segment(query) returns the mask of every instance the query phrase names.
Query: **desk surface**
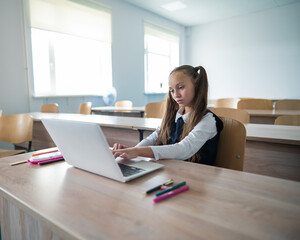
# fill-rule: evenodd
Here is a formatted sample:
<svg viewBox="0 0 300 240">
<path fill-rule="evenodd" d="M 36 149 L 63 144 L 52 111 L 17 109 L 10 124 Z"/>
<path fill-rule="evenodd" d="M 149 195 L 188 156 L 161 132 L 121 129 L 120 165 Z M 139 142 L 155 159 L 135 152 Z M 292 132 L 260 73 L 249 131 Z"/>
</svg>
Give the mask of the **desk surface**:
<svg viewBox="0 0 300 240">
<path fill-rule="evenodd" d="M 39 221 L 44 222 L 51 230 L 64 239 L 215 239 L 297 239 L 300 234 L 300 183 L 252 174 L 174 160 L 159 161 L 164 164 L 165 168 L 125 184 L 71 167 L 64 162 L 59 162 L 42 166 L 25 164 L 13 166 L 8 165 L 10 163 L 28 158 L 32 154 L 25 154 L 1 159 L 0 164 L 0 195 Z M 156 204 L 152 203 L 153 195 L 144 196 L 142 192 L 172 177 L 178 183 L 185 180 L 190 187 L 189 191 L 173 197 Z"/>
<path fill-rule="evenodd" d="M 125 128 L 129 129 L 136 128 L 135 126 L 144 126 L 144 130 L 149 130 L 156 129 L 160 125 L 162 120 L 157 118 L 151 118 L 129 117 L 114 116 L 98 115 L 85 115 L 81 114 L 61 113 L 45 113 L 35 112 L 30 114 L 34 121 L 39 121 L 42 119 L 50 119 L 50 118 L 66 120 L 83 121 L 96 123 L 102 126 L 109 127 L 121 128 Z"/>
<path fill-rule="evenodd" d="M 122 107 L 108 106 L 104 106 L 102 107 L 94 107 L 93 106 L 92 111 L 97 111 L 101 112 L 102 111 L 133 111 L 144 112 L 145 108 L 146 107 Z"/>
<path fill-rule="evenodd" d="M 250 140 L 268 142 L 281 143 L 285 144 L 300 145 L 300 126 L 291 126 L 279 125 L 257 124 L 245 124 L 247 135 L 247 140 Z"/>
<path fill-rule="evenodd" d="M 31 113 L 32 118 L 36 121 L 45 118 L 51 118 L 71 120 L 80 121 L 84 121 L 96 123 L 102 126 L 129 129 L 137 129 L 144 130 L 153 131 L 160 125 L 162 120 L 157 118 L 120 117 L 116 116 L 90 115 L 73 114 L 63 113 Z M 245 124 L 247 137 L 247 140 L 281 143 L 287 144 L 300 145 L 300 126 L 287 126 L 279 125 L 257 124 Z"/>
<path fill-rule="evenodd" d="M 276 117 L 284 115 L 300 115 L 300 110 L 269 110 L 251 109 L 243 109 L 246 110 L 250 115 L 251 116 L 270 117 Z"/>
</svg>

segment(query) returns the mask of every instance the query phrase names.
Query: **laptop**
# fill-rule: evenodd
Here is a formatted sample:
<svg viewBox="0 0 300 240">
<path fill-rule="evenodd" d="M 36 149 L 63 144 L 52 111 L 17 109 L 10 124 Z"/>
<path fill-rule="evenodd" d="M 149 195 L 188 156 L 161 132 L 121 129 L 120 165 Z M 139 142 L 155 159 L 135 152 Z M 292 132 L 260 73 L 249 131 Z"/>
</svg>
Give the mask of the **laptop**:
<svg viewBox="0 0 300 240">
<path fill-rule="evenodd" d="M 77 168 L 81 169 L 109 178 L 122 182 L 126 182 L 151 172 L 163 167 L 164 165 L 152 162 L 135 159 L 127 160 L 119 158 L 116 160 L 111 151 L 104 135 L 99 125 L 95 123 L 56 119 L 41 119 L 42 122 L 67 163 Z"/>
</svg>

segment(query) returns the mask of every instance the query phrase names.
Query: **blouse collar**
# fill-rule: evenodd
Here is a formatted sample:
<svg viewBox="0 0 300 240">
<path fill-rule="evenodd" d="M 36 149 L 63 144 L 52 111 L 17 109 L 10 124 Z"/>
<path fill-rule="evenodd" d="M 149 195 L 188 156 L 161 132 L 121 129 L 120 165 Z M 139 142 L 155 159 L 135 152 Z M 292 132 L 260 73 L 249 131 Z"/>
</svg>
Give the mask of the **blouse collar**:
<svg viewBox="0 0 300 240">
<path fill-rule="evenodd" d="M 185 114 L 181 114 L 183 113 L 185 108 L 183 107 L 182 107 L 177 111 L 175 119 L 175 123 L 177 122 L 178 118 L 182 117 L 182 118 L 185 123 L 187 119 L 190 113 L 191 112 L 189 112 Z"/>
</svg>

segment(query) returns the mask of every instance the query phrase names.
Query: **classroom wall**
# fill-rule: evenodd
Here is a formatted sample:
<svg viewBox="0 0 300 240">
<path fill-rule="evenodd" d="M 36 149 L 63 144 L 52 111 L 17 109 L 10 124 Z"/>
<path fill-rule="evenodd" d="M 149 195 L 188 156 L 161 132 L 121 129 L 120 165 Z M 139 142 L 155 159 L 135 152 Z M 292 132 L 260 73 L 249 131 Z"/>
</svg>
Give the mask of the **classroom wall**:
<svg viewBox="0 0 300 240">
<path fill-rule="evenodd" d="M 32 97 L 32 81 L 30 75 L 30 66 L 27 66 L 26 58 L 30 58 L 30 54 L 26 50 L 30 45 L 25 38 L 25 34 L 28 30 L 24 30 L 23 4 L 23 0 L 1 0 L 0 5 L 0 109 L 3 109 L 3 114 L 9 114 L 40 111 L 41 104 L 54 102 L 58 103 L 60 112 L 78 112 L 79 106 L 81 102 L 92 101 L 93 106 L 101 106 L 105 105 L 101 96 L 93 97 L 58 97 L 38 98 Z M 181 34 L 183 40 L 181 51 L 184 47 L 184 27 L 178 24 L 122 1 L 118 0 L 98 0 L 98 2 L 112 9 L 112 54 L 113 84 L 117 91 L 117 100 L 127 99 L 132 100 L 135 106 L 142 106 L 149 102 L 162 100 L 165 96 L 162 94 L 156 94 L 148 95 L 144 94 L 144 66 L 143 19 L 177 32 Z"/>
<path fill-rule="evenodd" d="M 3 114 L 19 113 L 28 112 L 29 108 L 28 90 L 28 86 L 26 74 L 26 67 L 24 45 L 24 30 L 22 24 L 22 10 L 20 0 L 1 0 L 0 3 L 0 109 L 3 109 Z"/>
<path fill-rule="evenodd" d="M 209 96 L 212 99 L 227 97 L 245 97 L 268 98 L 272 99 L 293 98 L 300 99 L 300 29 L 299 25 L 300 21 L 300 3 L 297 3 L 273 9 L 227 20 L 201 25 L 187 29 L 186 34 L 186 58 L 188 63 L 194 65 L 201 65 L 206 68 L 210 85 Z"/>
</svg>

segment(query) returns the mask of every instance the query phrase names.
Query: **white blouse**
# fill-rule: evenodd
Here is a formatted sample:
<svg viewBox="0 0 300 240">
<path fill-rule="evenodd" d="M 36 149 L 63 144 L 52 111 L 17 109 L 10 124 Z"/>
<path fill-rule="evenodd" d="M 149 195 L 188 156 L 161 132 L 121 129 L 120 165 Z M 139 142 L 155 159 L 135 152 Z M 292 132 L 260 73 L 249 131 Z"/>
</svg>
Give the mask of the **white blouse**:
<svg viewBox="0 0 300 240">
<path fill-rule="evenodd" d="M 216 121 L 212 113 L 208 112 L 187 136 L 179 142 L 174 144 L 166 145 L 155 146 L 160 130 L 159 126 L 153 133 L 136 145 L 136 147 L 150 146 L 153 152 L 154 156 L 156 160 L 163 159 L 175 159 L 184 160 L 188 159 L 198 152 L 203 145 L 217 134 Z M 180 108 L 176 114 L 175 123 L 179 117 L 183 117 L 184 123 L 187 120 L 189 113 L 183 115 L 179 114 L 184 110 Z"/>
</svg>

